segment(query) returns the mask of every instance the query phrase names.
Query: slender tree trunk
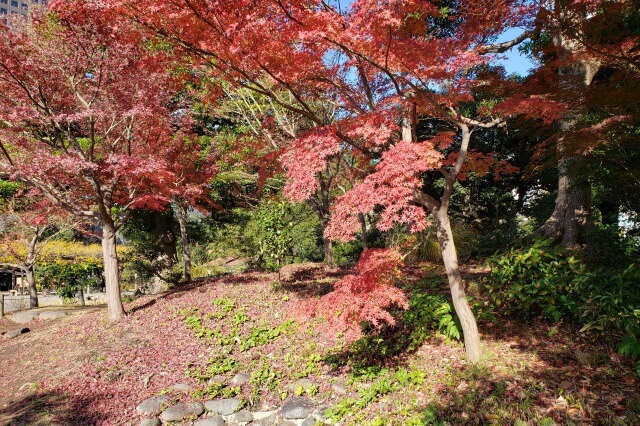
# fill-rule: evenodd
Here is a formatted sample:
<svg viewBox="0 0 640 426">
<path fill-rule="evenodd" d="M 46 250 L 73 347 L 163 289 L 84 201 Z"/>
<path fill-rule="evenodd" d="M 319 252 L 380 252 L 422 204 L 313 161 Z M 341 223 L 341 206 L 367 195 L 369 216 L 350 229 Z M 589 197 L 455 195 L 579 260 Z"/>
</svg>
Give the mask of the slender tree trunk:
<svg viewBox="0 0 640 426">
<path fill-rule="evenodd" d="M 35 277 L 34 272 L 34 268 L 32 264 L 26 266 L 26 277 L 29 288 L 30 302 L 30 308 L 37 308 L 39 305 Z"/>
<path fill-rule="evenodd" d="M 27 282 L 29 287 L 30 303 L 30 308 L 37 308 L 39 305 L 36 285 L 34 271 L 34 265 L 36 257 L 36 246 L 41 234 L 41 230 L 37 226 L 35 229 L 35 233 L 29 244 L 25 266 Z"/>
<path fill-rule="evenodd" d="M 177 216 L 181 235 L 183 254 L 184 274 L 184 278 L 186 282 L 190 282 L 192 278 L 191 277 L 191 265 L 190 244 L 189 237 L 187 231 L 188 209 L 186 206 L 180 204 L 176 204 Z"/>
<path fill-rule="evenodd" d="M 459 268 L 457 251 L 456 250 L 454 240 L 447 209 L 439 208 L 433 212 L 435 219 L 438 239 L 441 249 L 443 261 L 448 278 L 453 304 L 457 315 L 461 324 L 464 337 L 464 341 L 467 358 L 470 362 L 475 363 L 479 361 L 481 351 L 480 336 L 475 318 L 467 300 L 466 295 Z"/>
<path fill-rule="evenodd" d="M 78 300 L 80 306 L 85 306 L 84 294 L 83 287 L 81 284 L 79 284 L 77 290 L 76 296 Z"/>
<path fill-rule="evenodd" d="M 363 250 L 364 251 L 368 250 L 367 237 L 367 233 L 366 218 L 364 214 L 360 213 L 359 216 L 360 223 L 361 227 L 361 239 Z"/>
<path fill-rule="evenodd" d="M 324 230 L 327 226 L 323 225 L 323 240 L 324 258 L 324 262 L 329 265 L 333 265 L 334 263 L 334 258 L 332 241 L 324 235 Z"/>
<path fill-rule="evenodd" d="M 106 289 L 106 294 L 109 319 L 113 321 L 120 320 L 126 315 L 121 300 L 121 293 L 119 277 L 119 265 L 116 248 L 116 228 L 110 223 L 103 221 L 102 226 L 103 235 L 102 238 L 102 244 L 104 263 L 104 270 Z"/>
</svg>

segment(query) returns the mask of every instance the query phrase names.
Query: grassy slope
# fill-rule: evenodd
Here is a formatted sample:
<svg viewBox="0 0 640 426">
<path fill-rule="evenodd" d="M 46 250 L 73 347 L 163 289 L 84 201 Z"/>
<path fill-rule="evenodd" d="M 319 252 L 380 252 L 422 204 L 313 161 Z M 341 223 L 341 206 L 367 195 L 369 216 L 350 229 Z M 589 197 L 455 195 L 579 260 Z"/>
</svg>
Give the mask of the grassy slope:
<svg viewBox="0 0 640 426">
<path fill-rule="evenodd" d="M 243 274 L 203 282 L 165 294 L 142 298 L 128 305 L 129 317 L 117 324 L 107 323 L 101 311 L 86 311 L 49 323 L 35 323 L 32 332 L 0 344 L 0 358 L 14 360 L 0 370 L 0 424 L 138 424 L 135 406 L 149 396 L 166 392 L 177 400 L 206 399 L 221 396 L 240 395 L 250 409 L 273 409 L 286 397 L 304 392 L 318 402 L 335 406 L 334 413 L 346 424 L 429 424 L 442 419 L 454 424 L 473 423 L 513 424 L 518 421 L 534 424 L 632 424 L 640 422 L 639 382 L 628 363 L 618 357 L 612 348 L 593 344 L 566 327 L 553 328 L 541 323 L 529 325 L 504 321 L 481 324 L 487 358 L 477 367 L 464 362 L 462 345 L 437 335 L 412 351 L 385 360 L 378 353 L 389 346 L 368 345 L 368 353 L 336 354 L 336 343 L 308 328 L 288 322 L 288 312 L 297 302 L 317 292 L 322 285 L 311 279 L 282 287 L 272 285 L 275 275 Z M 238 371 L 252 375 L 249 383 L 237 387 L 207 384 L 210 377 L 218 375 L 228 380 Z M 175 383 L 189 383 L 194 389 L 188 396 L 167 389 Z M 291 387 L 299 378 L 309 378 L 315 385 L 306 391 Z M 414 269 L 407 273 L 419 282 L 425 271 Z M 335 385 L 345 386 L 347 394 L 334 391 Z M 0 321 L 0 330 L 9 327 L 7 319 Z M 370 366 L 363 365 L 364 358 L 375 362 Z"/>
</svg>

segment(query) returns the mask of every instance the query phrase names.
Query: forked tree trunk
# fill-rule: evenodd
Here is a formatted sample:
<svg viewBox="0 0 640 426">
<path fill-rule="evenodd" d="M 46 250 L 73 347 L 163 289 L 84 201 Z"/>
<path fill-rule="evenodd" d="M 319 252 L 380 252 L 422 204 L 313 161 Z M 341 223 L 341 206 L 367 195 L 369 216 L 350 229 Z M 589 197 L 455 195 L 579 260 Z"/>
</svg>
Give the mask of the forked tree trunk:
<svg viewBox="0 0 640 426">
<path fill-rule="evenodd" d="M 103 221 L 102 226 L 103 235 L 102 238 L 102 246 L 104 262 L 104 271 L 106 290 L 106 295 L 108 311 L 109 320 L 116 321 L 121 319 L 126 315 L 121 300 L 121 293 L 119 277 L 119 266 L 116 248 L 116 230 L 114 226 Z"/>
<path fill-rule="evenodd" d="M 480 337 L 476 321 L 467 299 L 459 268 L 458 257 L 456 249 L 447 209 L 439 208 L 433 211 L 437 231 L 437 235 L 441 250 L 443 260 L 449 283 L 453 303 L 455 311 L 460 321 L 464 337 L 464 341 L 467 358 L 470 362 L 475 363 L 479 361 L 481 350 Z"/>
<path fill-rule="evenodd" d="M 190 246 L 190 242 L 187 230 L 188 211 L 187 207 L 176 203 L 177 216 L 181 235 L 183 254 L 184 278 L 186 282 L 190 282 L 192 278 L 191 277 L 191 263 Z"/>
</svg>

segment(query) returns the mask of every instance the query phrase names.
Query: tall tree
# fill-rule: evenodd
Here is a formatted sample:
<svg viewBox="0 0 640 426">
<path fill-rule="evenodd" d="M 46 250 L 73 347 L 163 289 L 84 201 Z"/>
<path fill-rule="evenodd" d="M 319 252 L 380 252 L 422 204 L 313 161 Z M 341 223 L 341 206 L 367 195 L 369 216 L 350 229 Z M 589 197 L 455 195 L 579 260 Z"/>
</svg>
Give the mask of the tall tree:
<svg viewBox="0 0 640 426">
<path fill-rule="evenodd" d="M 63 2 L 51 4 L 57 12 L 34 16 L 27 22 L 14 22 L 11 29 L 5 26 L 0 29 L 0 170 L 15 179 L 37 188 L 52 202 L 78 217 L 94 221 L 102 229 L 102 243 L 109 318 L 116 321 L 125 314 L 120 298 L 120 286 L 116 237 L 124 212 L 137 206 L 160 208 L 165 201 L 159 194 L 174 180 L 166 162 L 156 154 L 171 140 L 177 118 L 168 108 L 180 82 L 168 74 L 169 56 L 134 26 L 97 2 Z"/>
<path fill-rule="evenodd" d="M 303 0 L 250 2 L 244 1 L 186 1 L 163 2 L 147 0 L 127 3 L 127 10 L 139 21 L 191 51 L 217 78 L 266 96 L 313 123 L 315 128 L 301 136 L 307 160 L 295 179 L 314 183 L 313 175 L 325 169 L 328 160 L 345 145 L 372 156 L 374 171 L 338 200 L 326 235 L 335 238 L 351 238 L 360 227 L 359 216 L 376 208 L 383 208 L 377 227 L 385 231 L 395 223 L 408 224 L 414 232 L 425 228 L 429 214 L 436 225 L 455 308 L 462 323 L 468 359 L 475 363 L 480 357 L 480 341 L 476 323 L 467 301 L 460 273 L 448 212 L 453 187 L 468 157 L 476 157 L 475 165 L 488 163 L 491 158 L 474 156 L 469 151 L 474 130 L 501 125 L 502 119 L 489 108 L 469 115 L 466 106 L 473 98 L 473 88 L 485 84 L 475 71 L 491 59 L 489 53 L 504 50 L 506 45 L 485 46 L 507 28 L 531 22 L 533 9 L 526 2 L 514 1 L 496 2 L 480 0 L 452 3 L 450 8 L 433 2 L 356 0 L 345 13 L 325 1 Z M 415 127 L 418 116 L 434 117 L 448 122 L 451 129 L 425 141 L 417 141 Z M 445 190 L 436 198 L 422 191 L 422 175 L 430 170 L 440 170 L 445 180 Z M 313 106 L 324 101 L 335 103 L 338 121 L 328 124 Z M 531 109 L 544 100 L 540 99 L 512 107 Z M 448 148 L 453 151 L 446 159 L 440 148 Z M 283 91 L 292 94 L 285 99 L 277 95 Z M 317 189 L 316 182 L 307 191 Z"/>
</svg>

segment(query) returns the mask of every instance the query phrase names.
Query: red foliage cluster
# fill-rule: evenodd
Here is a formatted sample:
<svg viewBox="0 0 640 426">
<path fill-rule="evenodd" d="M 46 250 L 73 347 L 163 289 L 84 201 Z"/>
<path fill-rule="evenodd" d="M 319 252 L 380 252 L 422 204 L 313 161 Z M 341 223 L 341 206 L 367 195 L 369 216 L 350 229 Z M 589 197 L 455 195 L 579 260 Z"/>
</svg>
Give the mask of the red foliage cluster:
<svg viewBox="0 0 640 426">
<path fill-rule="evenodd" d="M 326 319 L 322 324 L 322 331 L 329 336 L 335 336 L 341 332 L 348 341 L 354 341 L 362 335 L 362 323 L 369 323 L 376 329 L 380 329 L 384 324 L 395 325 L 395 318 L 386 310 L 395 305 L 404 309 L 408 309 L 408 302 L 404 293 L 393 284 L 400 277 L 401 258 L 399 253 L 392 249 L 371 249 L 363 252 L 356 267 L 358 273 L 346 276 L 334 285 L 334 291 L 318 299 L 307 301 L 295 313 L 300 320 L 307 321 L 318 317 Z"/>
</svg>

